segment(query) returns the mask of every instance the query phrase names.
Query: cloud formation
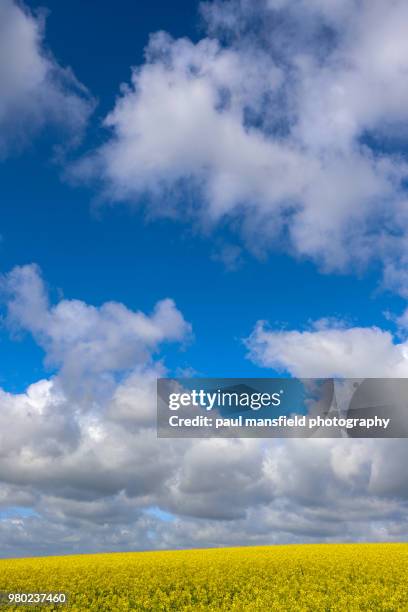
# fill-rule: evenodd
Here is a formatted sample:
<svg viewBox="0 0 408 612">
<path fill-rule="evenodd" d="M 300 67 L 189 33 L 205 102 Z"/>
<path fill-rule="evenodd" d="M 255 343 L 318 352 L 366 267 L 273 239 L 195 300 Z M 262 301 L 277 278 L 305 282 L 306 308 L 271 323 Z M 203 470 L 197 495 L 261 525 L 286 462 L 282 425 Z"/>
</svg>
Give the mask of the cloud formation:
<svg viewBox="0 0 408 612">
<path fill-rule="evenodd" d="M 408 227 L 404 186 L 407 97 L 407 43 L 404 26 L 408 9 L 401 0 L 386 5 L 382 1 L 230 0 L 202 5 L 208 35 L 197 43 L 160 33 L 151 37 L 144 64 L 136 68 L 105 123 L 111 133 L 105 145 L 77 166 L 80 174 L 100 177 L 110 199 L 136 202 L 147 193 L 153 212 L 197 220 L 207 229 L 227 220 L 239 227 L 243 242 L 254 251 L 264 251 L 279 242 L 296 255 L 314 259 L 327 270 L 361 267 L 377 257 L 382 261 L 386 281 L 403 293 L 406 289 L 404 249 Z M 54 373 L 17 394 L 0 389 L 0 539 L 4 555 L 251 544 L 322 540 L 406 540 L 408 479 L 401 467 L 408 459 L 405 440 L 157 440 L 155 428 L 155 380 L 167 372 L 162 349 L 168 341 L 182 346 L 192 330 L 171 299 L 161 300 L 148 315 L 112 301 L 97 307 L 71 298 L 52 303 L 37 266 L 16 267 L 0 281 L 10 332 L 30 332 Z M 91 104 L 85 89 L 44 49 L 43 20 L 12 0 L 4 0 L 0 7 L 0 157 L 9 154 L 47 124 L 62 126 L 75 133 L 84 126 Z M 407 343 L 378 328 L 353 328 L 319 322 L 307 331 L 275 331 L 260 322 L 247 342 L 251 358 L 266 368 L 280 368 L 298 376 L 328 376 L 407 375 Z M 408 320 L 407 312 L 397 322 L 403 330 Z M 233 263 L 237 254 L 224 254 Z"/>
<path fill-rule="evenodd" d="M 31 333 L 39 345 L 45 350 L 47 364 L 58 367 L 60 371 L 60 378 L 68 383 L 72 383 L 72 389 L 81 389 L 83 381 L 108 382 L 110 374 L 129 370 L 139 364 L 147 363 L 159 344 L 165 341 L 180 341 L 187 337 L 191 330 L 171 299 L 165 299 L 157 303 L 152 314 L 148 316 L 141 312 L 133 312 L 118 302 L 108 302 L 97 308 L 78 300 L 61 300 L 55 305 L 50 305 L 45 287 L 39 269 L 34 265 L 15 268 L 2 279 L 1 286 L 7 300 L 7 323 L 14 330 L 22 329 Z"/>
<path fill-rule="evenodd" d="M 334 327 L 332 321 L 318 321 L 308 330 L 274 330 L 263 321 L 259 321 L 245 343 L 249 351 L 249 358 L 261 366 L 288 372 L 294 376 L 309 377 L 344 377 L 348 378 L 387 377 L 404 378 L 408 376 L 408 340 L 400 341 L 389 332 L 376 327 L 347 327 L 340 324 Z"/>
<path fill-rule="evenodd" d="M 34 16 L 24 4 L 13 0 L 2 0 L 0 7 L 0 159 L 23 148 L 36 133 L 46 125 L 63 128 L 65 137 L 73 141 L 77 140 L 84 128 L 94 103 L 85 87 L 79 83 L 70 69 L 61 67 L 44 46 L 44 35 L 45 21 L 44 16 Z"/>
<path fill-rule="evenodd" d="M 106 198 L 137 203 L 147 194 L 153 212 L 197 220 L 205 229 L 226 221 L 239 228 L 244 242 L 253 252 L 262 252 L 279 244 L 296 256 L 312 258 L 325 270 L 346 270 L 365 267 L 374 260 L 381 260 L 386 284 L 405 293 L 405 246 L 408 228 L 404 182 L 408 173 L 405 157 L 408 87 L 404 76 L 408 67 L 407 39 L 404 25 L 408 17 L 406 2 L 399 0 L 387 5 L 381 0 L 337 2 L 268 0 L 225 0 L 201 5 L 208 36 L 196 43 L 186 38 L 174 39 L 163 31 L 153 35 L 146 49 L 146 63 L 133 69 L 131 83 L 123 88 L 114 108 L 104 122 L 110 133 L 107 143 L 80 163 L 75 171 L 82 177 L 97 177 L 103 182 Z"/>
<path fill-rule="evenodd" d="M 44 350 L 46 360 L 57 368 L 54 374 L 29 386 L 23 393 L 15 394 L 0 390 L 0 536 L 2 555 L 101 551 L 332 540 L 400 540 L 406 537 L 404 526 L 407 518 L 408 478 L 400 468 L 408 459 L 405 440 L 355 440 L 157 439 L 155 427 L 155 384 L 157 376 L 167 374 L 161 351 L 166 342 L 182 343 L 190 334 L 190 327 L 171 300 L 160 301 L 150 315 L 132 311 L 121 304 L 110 303 L 95 307 L 78 300 L 61 299 L 57 304 L 51 303 L 37 266 L 16 267 L 2 279 L 1 286 L 9 329 L 30 332 Z M 367 343 L 376 344 L 370 336 L 358 345 L 358 332 L 349 335 L 347 343 L 339 330 L 331 337 L 327 330 L 317 328 L 303 346 L 301 333 L 297 340 L 300 357 L 296 363 L 288 336 L 288 356 L 283 350 L 282 365 L 301 376 L 311 375 L 306 352 L 325 351 L 323 361 L 336 371 L 339 351 L 347 362 L 346 353 L 360 355 Z M 379 338 L 378 358 L 385 359 L 388 351 L 393 359 L 390 339 L 371 329 Z M 267 354 L 264 365 L 271 365 Z"/>
</svg>

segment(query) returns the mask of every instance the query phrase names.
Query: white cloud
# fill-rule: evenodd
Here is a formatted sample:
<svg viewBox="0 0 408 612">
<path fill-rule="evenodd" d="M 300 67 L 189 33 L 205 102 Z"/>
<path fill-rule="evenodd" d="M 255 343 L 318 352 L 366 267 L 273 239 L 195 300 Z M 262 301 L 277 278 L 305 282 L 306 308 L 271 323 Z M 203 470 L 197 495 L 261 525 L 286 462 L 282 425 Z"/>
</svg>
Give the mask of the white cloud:
<svg viewBox="0 0 408 612">
<path fill-rule="evenodd" d="M 269 249 L 277 241 L 297 255 L 310 257 L 325 269 L 346 269 L 366 266 L 373 258 L 382 260 L 389 281 L 391 268 L 398 267 L 400 280 L 392 285 L 402 292 L 404 284 L 403 262 L 408 223 L 403 182 L 408 174 L 404 156 L 397 153 L 407 140 L 408 87 L 404 75 L 408 67 L 406 25 L 408 8 L 401 0 L 386 5 L 382 0 L 355 2 L 253 2 L 235 0 L 204 4 L 202 9 L 208 25 L 208 36 L 195 44 L 187 39 L 175 40 L 163 32 L 153 35 L 147 48 L 145 64 L 133 69 L 130 85 L 124 87 L 115 106 L 104 122 L 111 132 L 108 142 L 78 165 L 75 172 L 83 177 L 97 176 L 103 181 L 106 198 L 139 203 L 142 193 L 150 195 L 150 205 L 156 213 L 196 218 L 207 228 L 226 218 L 239 226 L 246 245 L 254 251 Z M 185 197 L 190 189 L 196 197 Z"/>
<path fill-rule="evenodd" d="M 107 375 L 116 372 L 130 370 L 147 363 L 159 344 L 168 341 L 180 341 L 187 338 L 191 330 L 171 299 L 165 299 L 157 303 L 151 315 L 129 310 L 122 304 L 115 302 L 107 302 L 96 308 L 78 300 L 61 300 L 55 305 L 50 305 L 45 287 L 38 268 L 34 265 L 14 268 L 8 275 L 4 276 L 1 283 L 3 291 L 7 297 L 7 322 L 14 329 L 23 329 L 32 333 L 37 342 L 46 352 L 46 363 L 60 368 L 60 378 L 74 389 L 82 389 L 82 383 L 93 382 L 93 375 L 97 386 L 110 381 Z"/>
<path fill-rule="evenodd" d="M 51 306 L 39 269 L 32 265 L 15 268 L 2 278 L 2 290 L 7 309 L 6 321 L 12 328 L 30 332 L 45 351 L 47 359 L 58 367 L 58 373 L 47 380 L 40 380 L 18 395 L 0 390 L 0 504 L 5 515 L 0 512 L 0 530 L 3 534 L 5 550 L 13 547 L 38 552 L 42 549 L 35 532 L 41 524 L 61 539 L 58 546 L 74 549 L 82 543 L 69 533 L 73 524 L 86 532 L 93 524 L 98 532 L 106 523 L 120 525 L 107 533 L 106 546 L 114 548 L 120 532 L 139 521 L 145 526 L 153 522 L 144 511 L 165 494 L 166 482 L 179 462 L 185 443 L 158 442 L 155 429 L 155 385 L 157 376 L 166 374 L 165 366 L 156 354 L 164 342 L 183 342 L 190 333 L 190 327 L 170 299 L 159 302 L 150 316 L 131 311 L 121 304 L 110 302 L 97 308 L 76 300 L 62 300 Z M 12 519 L 21 527 L 21 542 L 14 530 L 12 538 L 6 538 L 4 528 Z M 150 539 L 144 534 L 134 546 L 148 545 Z M 48 553 L 57 545 L 50 540 L 46 545 Z M 27 532 L 34 525 L 34 532 Z"/>
<path fill-rule="evenodd" d="M 13 0 L 3 0 L 0 4 L 0 159 L 24 146 L 35 133 L 46 125 L 52 125 L 64 128 L 70 139 L 77 139 L 84 127 L 93 105 L 92 101 L 87 91 L 77 80 L 69 69 L 61 67 L 45 48 L 43 43 L 45 22 L 43 16 L 35 17 L 24 5 Z"/>
<path fill-rule="evenodd" d="M 26 266 L 13 269 L 1 282 L 10 325 L 29 331 L 59 368 L 51 378 L 34 383 L 23 393 L 15 394 L 0 390 L 0 538 L 2 555 L 16 555 L 149 548 L 232 545 L 323 540 L 400 540 L 406 538 L 404 527 L 407 517 L 408 480 L 399 467 L 408 460 L 405 440 L 351 440 L 157 439 L 155 424 L 155 378 L 167 373 L 159 352 L 165 341 L 181 342 L 190 329 L 172 302 L 148 316 L 117 304 L 113 310 L 64 299 L 52 306 L 37 267 Z M 333 370 L 340 361 L 363 364 L 370 349 L 371 358 L 391 366 L 401 355 L 391 336 L 379 330 L 329 329 L 322 324 L 306 336 L 286 337 L 287 353 L 281 343 L 281 365 L 301 376 L 311 375 L 309 355 L 321 353 Z M 261 347 L 270 349 L 271 337 L 253 337 Z M 268 367 L 275 358 L 266 352 L 264 359 Z M 78 367 L 67 368 L 75 356 Z M 86 380 L 86 393 L 79 392 Z"/>
<path fill-rule="evenodd" d="M 400 341 L 392 336 L 392 334 L 377 327 L 351 327 L 333 326 L 331 322 L 317 322 L 312 329 L 303 331 L 291 330 L 276 330 L 269 328 L 265 322 L 259 321 L 246 343 L 250 358 L 261 366 L 289 372 L 294 376 L 307 377 L 344 377 L 348 378 L 387 377 L 403 378 L 408 376 L 408 341 Z"/>
</svg>

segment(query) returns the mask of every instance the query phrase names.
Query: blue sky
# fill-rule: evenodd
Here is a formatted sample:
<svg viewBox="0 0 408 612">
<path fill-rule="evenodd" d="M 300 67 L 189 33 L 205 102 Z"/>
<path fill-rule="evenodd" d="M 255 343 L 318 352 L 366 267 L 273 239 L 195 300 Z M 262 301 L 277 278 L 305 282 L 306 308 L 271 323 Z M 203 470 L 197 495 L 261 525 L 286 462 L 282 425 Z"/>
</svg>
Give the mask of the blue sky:
<svg viewBox="0 0 408 612">
<path fill-rule="evenodd" d="M 215 0 L 207 3 L 106 1 L 4 0 L 0 4 L 0 173 L 2 189 L 0 224 L 1 283 L 0 374 L 0 543 L 3 556 L 79 552 L 317 541 L 406 539 L 408 479 L 400 470 L 407 460 L 405 440 L 157 440 L 155 425 L 155 381 L 165 373 L 221 377 L 284 376 L 406 377 L 408 373 L 407 181 L 408 107 L 408 8 L 403 0 L 353 0 Z"/>
<path fill-rule="evenodd" d="M 133 308 L 149 311 L 158 299 L 171 296 L 193 326 L 195 340 L 181 351 L 170 349 L 167 361 L 170 368 L 191 368 L 204 375 L 257 376 L 261 370 L 247 359 L 242 339 L 248 336 L 257 320 L 264 319 L 279 327 L 299 329 L 322 317 L 342 318 L 352 325 L 389 325 L 382 314 L 387 310 L 401 310 L 404 302 L 379 286 L 378 265 L 356 276 L 349 273 L 322 274 L 313 263 L 275 251 L 260 258 L 242 251 L 238 263 L 231 269 L 216 256 L 225 243 L 240 249 L 239 238 L 226 226 L 219 228 L 210 237 L 180 220 L 148 220 L 140 197 L 140 208 L 114 207 L 98 202 L 99 194 L 95 186 L 73 186 L 63 177 L 64 169 L 51 161 L 55 134 L 46 130 L 23 154 L 9 159 L 0 167 L 4 202 L 1 219 L 3 273 L 16 265 L 37 262 L 53 291 L 97 305 L 109 300 L 117 300 Z M 40 4 L 48 9 L 46 42 L 60 64 L 70 66 L 97 99 L 98 105 L 87 132 L 83 150 L 95 148 L 107 135 L 100 126 L 102 117 L 113 107 L 120 83 L 129 81 L 130 67 L 143 63 L 143 52 L 151 33 L 162 28 L 175 37 L 187 36 L 196 41 L 202 33 L 202 23 L 193 2 L 152 3 L 148 6 L 122 1 L 115 5 L 115 11 L 106 3 L 60 3 L 51 1 Z M 29 338 L 10 343 L 7 331 L 2 331 L 2 384 L 7 390 L 21 391 L 43 373 L 41 352 Z M 38 9 L 38 2 L 29 2 L 32 9 Z"/>
</svg>

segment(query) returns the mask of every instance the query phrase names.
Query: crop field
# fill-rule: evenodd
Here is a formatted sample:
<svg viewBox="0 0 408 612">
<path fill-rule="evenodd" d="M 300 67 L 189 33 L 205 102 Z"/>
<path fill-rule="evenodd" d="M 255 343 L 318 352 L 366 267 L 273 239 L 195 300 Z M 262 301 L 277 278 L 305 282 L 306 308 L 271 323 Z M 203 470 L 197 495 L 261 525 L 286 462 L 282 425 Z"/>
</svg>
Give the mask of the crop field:
<svg viewBox="0 0 408 612">
<path fill-rule="evenodd" d="M 408 610 L 408 544 L 321 544 L 180 551 L 107 554 L 4 560 L 0 560 L 0 589 L 3 593 L 4 603 L 0 607 L 6 610 L 73 610 L 77 611 L 92 610 L 108 611 L 135 610 L 215 610 L 250 611 L 254 610 L 335 611 L 389 611 Z M 68 604 L 44 603 L 40 605 L 8 604 L 6 594 L 51 593 L 65 593 L 68 597 Z"/>
</svg>

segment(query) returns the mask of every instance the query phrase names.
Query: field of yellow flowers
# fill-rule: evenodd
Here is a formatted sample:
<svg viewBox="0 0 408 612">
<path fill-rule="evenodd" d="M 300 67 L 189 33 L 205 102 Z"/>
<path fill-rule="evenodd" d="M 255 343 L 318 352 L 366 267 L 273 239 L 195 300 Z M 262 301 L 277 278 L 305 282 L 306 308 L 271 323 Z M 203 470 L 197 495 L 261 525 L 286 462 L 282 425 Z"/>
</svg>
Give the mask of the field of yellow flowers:
<svg viewBox="0 0 408 612">
<path fill-rule="evenodd" d="M 275 610 L 314 611 L 408 611 L 408 544 L 322 544 L 158 552 L 123 553 L 6 560 L 0 560 L 0 590 L 6 593 L 67 593 L 69 599 L 68 604 L 14 605 L 3 603 L 0 607 L 6 610 L 48 610 L 73 611 L 169 610 L 180 611 L 199 610 L 270 611 Z"/>
</svg>

